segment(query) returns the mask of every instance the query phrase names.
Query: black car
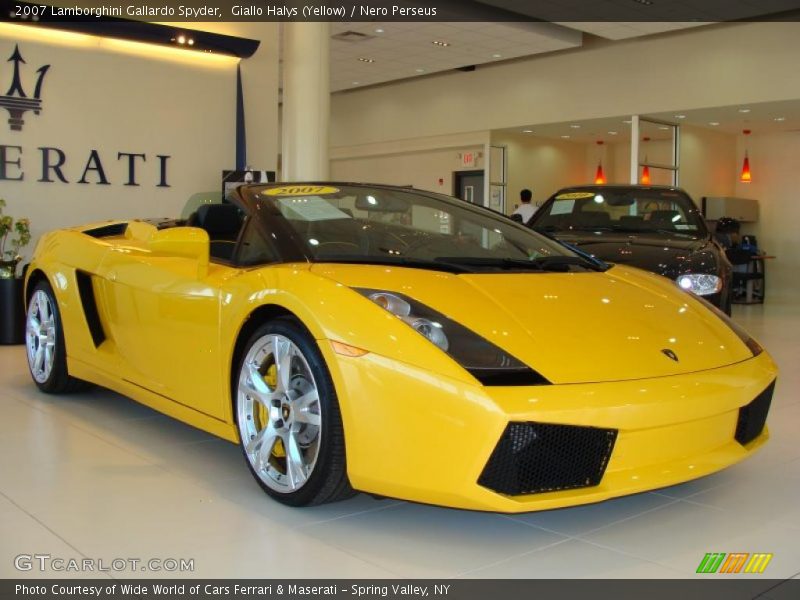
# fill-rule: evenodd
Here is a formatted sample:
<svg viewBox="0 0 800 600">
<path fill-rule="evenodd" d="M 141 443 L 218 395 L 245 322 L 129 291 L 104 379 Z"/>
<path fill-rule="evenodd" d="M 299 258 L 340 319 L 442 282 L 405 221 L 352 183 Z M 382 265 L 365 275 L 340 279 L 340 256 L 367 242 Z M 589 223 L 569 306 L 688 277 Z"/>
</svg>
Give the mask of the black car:
<svg viewBox="0 0 800 600">
<path fill-rule="evenodd" d="M 530 220 L 529 226 L 607 262 L 631 265 L 668 277 L 681 287 L 698 294 L 730 315 L 731 300 L 731 266 L 722 247 L 715 241 L 698 209 L 685 191 L 674 187 L 623 185 L 590 185 L 562 189 L 548 199 Z"/>
</svg>

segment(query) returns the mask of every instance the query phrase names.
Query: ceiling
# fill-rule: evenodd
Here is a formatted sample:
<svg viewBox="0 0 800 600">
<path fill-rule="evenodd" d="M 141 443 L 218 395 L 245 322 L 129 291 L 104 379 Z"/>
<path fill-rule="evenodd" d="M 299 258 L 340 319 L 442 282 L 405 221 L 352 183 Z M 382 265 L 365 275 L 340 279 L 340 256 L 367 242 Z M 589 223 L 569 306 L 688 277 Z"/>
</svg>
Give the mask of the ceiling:
<svg viewBox="0 0 800 600">
<path fill-rule="evenodd" d="M 555 22 L 574 22 L 590 20 L 596 22 L 655 22 L 704 21 L 708 22 L 747 19 L 797 10 L 800 6 L 797 0 L 593 0 L 589 2 L 585 0 L 476 0 L 479 4 L 504 10 L 531 18 Z"/>
<path fill-rule="evenodd" d="M 444 17 L 475 19 L 449 22 L 343 22 L 331 24 L 331 91 L 342 91 L 451 70 L 467 68 L 529 56 L 582 47 L 587 35 L 612 43 L 618 40 L 666 33 L 736 19 L 797 18 L 800 13 L 800 0 L 591 0 L 459 0 Z M 692 125 L 731 134 L 740 134 L 744 128 L 757 133 L 800 130 L 800 104 L 799 100 L 742 106 L 731 106 L 646 115 L 669 123 Z M 627 141 L 630 136 L 629 116 L 619 116 L 587 121 L 523 125 L 506 131 L 580 143 Z M 670 127 L 653 125 L 642 129 L 642 134 L 654 139 L 671 137 Z"/>
<path fill-rule="evenodd" d="M 450 18 L 451 22 L 337 22 L 331 24 L 331 90 L 335 92 L 456 69 L 580 47 L 586 34 L 611 41 L 651 35 L 707 25 L 719 21 L 760 18 L 800 10 L 800 0 L 591 0 L 460 0 L 442 12 L 441 18 Z M 414 0 L 398 0 L 397 4 L 415 4 Z"/>
<path fill-rule="evenodd" d="M 746 106 L 738 105 L 642 115 L 669 123 L 700 127 L 733 135 L 742 133 L 743 129 L 749 129 L 754 134 L 782 131 L 800 131 L 800 100 L 785 101 L 751 104 Z M 501 130 L 505 132 L 561 140 L 566 142 L 585 143 L 602 141 L 606 143 L 623 142 L 627 143 L 630 138 L 630 116 L 622 115 L 608 118 L 545 124 L 534 124 Z M 640 132 L 654 140 L 667 138 L 671 136 L 670 128 L 665 125 L 647 125 L 646 130 L 643 126 Z"/>
<path fill-rule="evenodd" d="M 523 22 L 515 23 L 467 22 L 434 23 L 386 22 L 354 23 L 340 22 L 331 25 L 331 91 L 339 91 L 460 68 L 578 47 L 582 44 L 582 32 L 553 24 Z"/>
<path fill-rule="evenodd" d="M 584 33 L 611 40 L 619 40 L 708 25 L 696 22 L 627 22 L 623 23 L 591 22 L 549 23 L 520 21 L 516 22 L 440 22 L 430 23 L 408 22 L 339 22 L 331 24 L 331 90 L 335 92 L 445 71 L 579 47 L 583 44 Z"/>
</svg>

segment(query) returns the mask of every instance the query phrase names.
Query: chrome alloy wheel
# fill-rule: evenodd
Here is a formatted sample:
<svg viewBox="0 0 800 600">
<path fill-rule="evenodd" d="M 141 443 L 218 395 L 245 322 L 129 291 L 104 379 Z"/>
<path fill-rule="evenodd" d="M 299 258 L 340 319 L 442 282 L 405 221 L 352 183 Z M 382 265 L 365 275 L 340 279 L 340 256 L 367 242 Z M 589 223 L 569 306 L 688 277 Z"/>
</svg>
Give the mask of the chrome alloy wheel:
<svg viewBox="0 0 800 600">
<path fill-rule="evenodd" d="M 28 308 L 26 326 L 26 342 L 28 362 L 32 376 L 39 383 L 46 383 L 53 369 L 55 358 L 56 330 L 54 312 L 54 308 L 48 295 L 43 290 L 36 290 L 32 297 Z"/>
<path fill-rule="evenodd" d="M 300 489 L 312 474 L 318 459 L 322 432 L 321 428 L 322 418 L 318 388 L 308 363 L 299 348 L 287 337 L 277 334 L 268 334 L 256 340 L 250 348 L 243 362 L 238 382 L 237 414 L 239 431 L 246 455 L 254 471 L 265 485 L 278 493 L 289 493 Z"/>
</svg>

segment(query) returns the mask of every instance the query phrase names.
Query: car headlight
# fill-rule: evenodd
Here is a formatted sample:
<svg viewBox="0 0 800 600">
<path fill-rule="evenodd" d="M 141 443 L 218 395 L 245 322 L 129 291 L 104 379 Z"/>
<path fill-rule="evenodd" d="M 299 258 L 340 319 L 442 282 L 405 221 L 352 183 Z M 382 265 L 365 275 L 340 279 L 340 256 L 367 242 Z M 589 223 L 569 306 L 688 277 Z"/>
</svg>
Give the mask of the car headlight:
<svg viewBox="0 0 800 600">
<path fill-rule="evenodd" d="M 722 281 L 720 277 L 710 274 L 682 274 L 676 280 L 677 284 L 683 289 L 691 292 L 699 296 L 704 296 L 718 293 L 722 288 Z"/>
<path fill-rule="evenodd" d="M 698 297 L 697 299 L 723 321 L 739 338 L 748 348 L 752 353 L 754 357 L 757 356 L 763 352 L 763 347 L 740 326 L 733 321 L 730 317 L 718 308 L 706 300 Z"/>
<path fill-rule="evenodd" d="M 535 385 L 550 384 L 545 378 L 511 355 L 479 335 L 431 308 L 402 294 L 381 290 L 358 288 L 354 290 L 397 317 L 450 356 L 484 385 Z"/>
</svg>

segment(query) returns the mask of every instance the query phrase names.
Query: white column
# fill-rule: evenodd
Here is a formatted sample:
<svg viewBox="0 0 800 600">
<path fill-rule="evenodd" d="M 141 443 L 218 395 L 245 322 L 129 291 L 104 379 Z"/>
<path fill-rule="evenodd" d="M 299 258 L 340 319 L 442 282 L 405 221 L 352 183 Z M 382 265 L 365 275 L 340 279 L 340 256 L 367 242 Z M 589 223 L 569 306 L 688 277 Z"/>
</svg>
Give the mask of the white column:
<svg viewBox="0 0 800 600">
<path fill-rule="evenodd" d="M 283 25 L 283 108 L 282 131 L 282 181 L 314 181 L 327 180 L 329 176 L 330 58 L 329 56 L 329 23 L 304 22 L 288 22 Z"/>
<path fill-rule="evenodd" d="M 630 148 L 631 152 L 630 159 L 630 183 L 634 185 L 639 184 L 639 163 L 638 159 L 639 151 L 639 115 L 633 115 L 631 118 L 631 141 Z"/>
</svg>

